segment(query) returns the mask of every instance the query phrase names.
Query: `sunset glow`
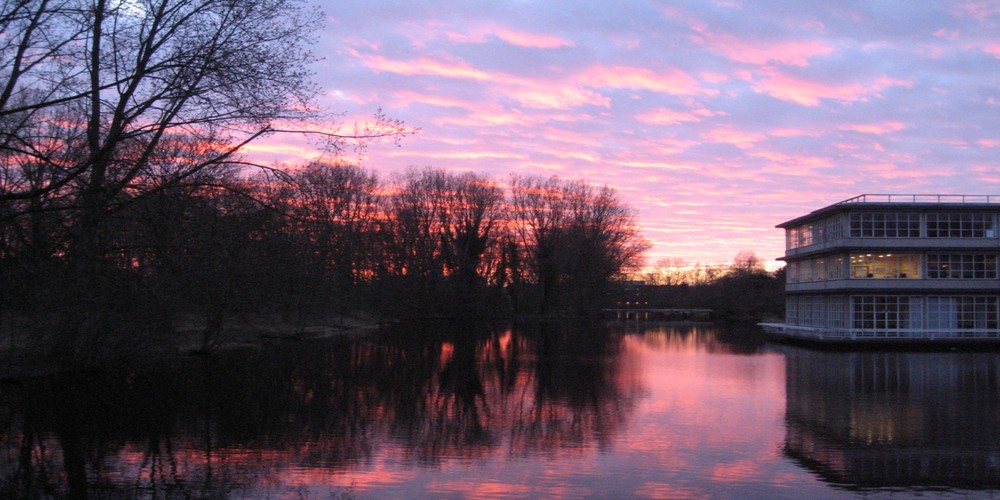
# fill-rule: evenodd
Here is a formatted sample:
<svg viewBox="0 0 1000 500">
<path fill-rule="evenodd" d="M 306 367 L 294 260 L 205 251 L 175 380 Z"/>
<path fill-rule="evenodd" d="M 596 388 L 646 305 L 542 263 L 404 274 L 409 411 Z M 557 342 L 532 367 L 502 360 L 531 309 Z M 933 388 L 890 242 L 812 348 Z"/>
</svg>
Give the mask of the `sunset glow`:
<svg viewBox="0 0 1000 500">
<path fill-rule="evenodd" d="M 483 173 L 502 180 L 510 174 L 556 175 L 614 187 L 637 212 L 643 235 L 653 243 L 648 262 L 670 257 L 706 264 L 728 263 L 741 250 L 751 250 L 767 261 L 783 254 L 783 235 L 774 225 L 817 208 L 863 193 L 998 194 L 1000 160 L 995 156 L 1000 123 L 1000 3 L 991 1 L 932 3 L 686 1 L 609 3 L 473 2 L 434 4 L 350 0 L 324 7 L 329 23 L 314 52 L 323 59 L 314 66 L 316 81 L 324 88 L 322 107 L 343 114 L 342 124 L 364 119 L 377 109 L 422 131 L 400 145 L 379 144 L 366 151 L 362 164 L 384 175 L 414 166 Z M 280 147 L 284 137 L 272 137 L 246 154 L 264 154 L 269 161 L 301 162 L 311 152 L 299 144 Z"/>
</svg>

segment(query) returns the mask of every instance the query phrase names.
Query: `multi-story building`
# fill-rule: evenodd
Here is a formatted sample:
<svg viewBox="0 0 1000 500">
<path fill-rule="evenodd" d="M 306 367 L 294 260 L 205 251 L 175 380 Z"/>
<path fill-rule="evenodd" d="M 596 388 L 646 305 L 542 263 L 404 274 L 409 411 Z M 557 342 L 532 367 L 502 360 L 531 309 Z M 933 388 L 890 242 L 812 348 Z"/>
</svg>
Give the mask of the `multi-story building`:
<svg viewBox="0 0 1000 500">
<path fill-rule="evenodd" d="M 786 231 L 786 322 L 761 324 L 769 332 L 792 338 L 825 341 L 926 341 L 963 342 L 1000 340 L 1000 282 L 997 269 L 1000 250 L 1000 196 L 956 195 L 900 195 L 866 194 L 843 201 L 777 225 Z"/>
</svg>

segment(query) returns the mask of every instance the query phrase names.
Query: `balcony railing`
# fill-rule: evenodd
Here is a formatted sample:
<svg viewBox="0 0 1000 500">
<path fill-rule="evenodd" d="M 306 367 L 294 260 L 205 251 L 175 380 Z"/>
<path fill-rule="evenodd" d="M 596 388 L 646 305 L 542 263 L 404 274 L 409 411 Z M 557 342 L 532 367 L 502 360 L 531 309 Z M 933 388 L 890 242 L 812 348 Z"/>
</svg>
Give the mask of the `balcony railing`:
<svg viewBox="0 0 1000 500">
<path fill-rule="evenodd" d="M 1000 203 L 1000 195 L 959 195 L 937 194 L 864 194 L 842 201 L 836 205 L 858 203 L 928 203 L 971 204 Z"/>
<path fill-rule="evenodd" d="M 974 341 L 981 340 L 1000 341 L 1000 331 L 995 328 L 967 329 L 879 329 L 827 328 L 792 325 L 781 323 L 761 323 L 760 326 L 768 333 L 806 340 L 827 341 L 903 340 L 920 341 Z"/>
</svg>

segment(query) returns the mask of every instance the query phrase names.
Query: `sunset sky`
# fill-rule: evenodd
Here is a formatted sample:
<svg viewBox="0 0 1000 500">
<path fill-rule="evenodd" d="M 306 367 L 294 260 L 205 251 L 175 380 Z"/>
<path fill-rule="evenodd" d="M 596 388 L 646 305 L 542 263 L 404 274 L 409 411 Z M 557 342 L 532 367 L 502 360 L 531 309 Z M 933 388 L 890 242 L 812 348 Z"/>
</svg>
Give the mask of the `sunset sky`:
<svg viewBox="0 0 1000 500">
<path fill-rule="evenodd" d="M 784 253 L 783 233 L 773 225 L 829 204 L 864 193 L 1000 194 L 1000 2 L 996 1 L 686 1 L 415 1 L 346 0 L 323 6 L 328 23 L 314 52 L 324 59 L 314 67 L 326 109 L 342 112 L 345 124 L 362 119 L 378 109 L 422 131 L 397 147 L 390 143 L 369 148 L 362 164 L 386 175 L 414 166 L 480 172 L 502 181 L 510 174 L 554 175 L 613 187 L 636 212 L 643 235 L 653 243 L 649 264 L 670 256 L 701 264 L 729 263 L 743 249 L 770 261 Z M 288 160 L 310 153 L 292 146 L 268 153 L 262 144 L 257 152 Z"/>
</svg>

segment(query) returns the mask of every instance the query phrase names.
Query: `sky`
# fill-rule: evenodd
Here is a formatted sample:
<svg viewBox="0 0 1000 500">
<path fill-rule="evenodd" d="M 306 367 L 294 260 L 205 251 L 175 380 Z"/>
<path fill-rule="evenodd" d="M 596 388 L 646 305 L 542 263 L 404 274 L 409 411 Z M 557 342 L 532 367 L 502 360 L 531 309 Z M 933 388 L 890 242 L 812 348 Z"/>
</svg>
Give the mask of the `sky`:
<svg viewBox="0 0 1000 500">
<path fill-rule="evenodd" d="M 367 150 L 361 164 L 385 176 L 411 167 L 478 172 L 503 182 L 510 174 L 552 176 L 613 187 L 634 212 L 642 235 L 652 243 L 647 264 L 668 258 L 706 265 L 730 263 L 739 252 L 751 251 L 767 262 L 784 255 L 784 234 L 774 225 L 830 204 L 864 193 L 1000 194 L 1000 1 L 804 1 L 800 0 L 580 1 L 419 1 L 345 0 L 322 6 L 328 22 L 313 50 L 322 59 L 313 66 L 323 108 L 340 113 L 344 124 L 363 119 L 378 110 L 421 131 L 399 144 L 376 144 Z M 314 154 L 307 148 L 270 143 L 268 153 L 287 161 Z"/>
</svg>

